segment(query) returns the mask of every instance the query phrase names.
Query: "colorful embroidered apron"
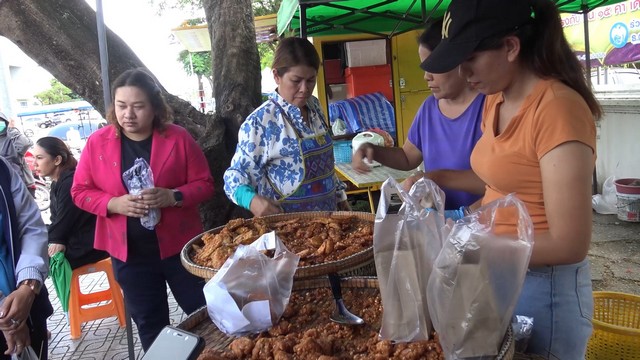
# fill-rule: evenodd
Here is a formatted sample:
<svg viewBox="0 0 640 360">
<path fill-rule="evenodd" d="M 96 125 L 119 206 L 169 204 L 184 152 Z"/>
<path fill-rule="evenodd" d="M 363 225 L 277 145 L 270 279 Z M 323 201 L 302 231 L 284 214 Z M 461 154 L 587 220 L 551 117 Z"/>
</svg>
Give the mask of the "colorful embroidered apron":
<svg viewBox="0 0 640 360">
<path fill-rule="evenodd" d="M 273 185 L 276 194 L 276 198 L 286 213 L 309 211 L 335 211 L 337 206 L 336 191 L 337 184 L 335 183 L 334 170 L 335 165 L 332 140 L 327 132 L 313 136 L 305 137 L 294 127 L 292 122 L 281 107 L 274 101 L 277 106 L 281 108 L 283 116 L 296 133 L 304 165 L 304 178 L 294 193 L 288 196 L 284 195 Z"/>
</svg>

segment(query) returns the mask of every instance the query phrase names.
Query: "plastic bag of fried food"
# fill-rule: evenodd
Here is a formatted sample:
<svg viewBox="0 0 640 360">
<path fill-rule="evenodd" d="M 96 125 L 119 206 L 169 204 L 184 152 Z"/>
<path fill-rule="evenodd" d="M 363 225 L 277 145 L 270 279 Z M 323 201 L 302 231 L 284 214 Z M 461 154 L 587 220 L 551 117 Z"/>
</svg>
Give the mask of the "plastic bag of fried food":
<svg viewBox="0 0 640 360">
<path fill-rule="evenodd" d="M 227 335 L 240 335 L 248 333 L 257 333 L 268 329 L 279 321 L 288 303 L 293 283 L 293 276 L 298 265 L 299 257 L 288 250 L 273 231 L 265 234 L 249 245 L 240 245 L 211 280 L 205 285 L 204 290 L 209 316 L 219 329 Z"/>
</svg>

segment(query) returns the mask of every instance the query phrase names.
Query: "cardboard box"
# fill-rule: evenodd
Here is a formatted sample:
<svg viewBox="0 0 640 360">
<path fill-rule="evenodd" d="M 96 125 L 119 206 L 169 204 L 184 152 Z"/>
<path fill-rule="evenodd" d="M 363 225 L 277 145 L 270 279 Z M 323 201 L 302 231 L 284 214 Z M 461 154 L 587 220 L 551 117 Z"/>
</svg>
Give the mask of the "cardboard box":
<svg viewBox="0 0 640 360">
<path fill-rule="evenodd" d="M 347 67 L 357 67 L 387 64 L 387 56 L 386 45 L 387 41 L 383 39 L 376 40 L 354 41 L 345 43 L 346 52 L 347 54 Z"/>
<path fill-rule="evenodd" d="M 332 84 L 328 86 L 331 89 L 332 95 L 328 103 L 332 103 L 338 101 L 343 100 L 347 98 L 347 88 L 346 84 Z"/>
</svg>

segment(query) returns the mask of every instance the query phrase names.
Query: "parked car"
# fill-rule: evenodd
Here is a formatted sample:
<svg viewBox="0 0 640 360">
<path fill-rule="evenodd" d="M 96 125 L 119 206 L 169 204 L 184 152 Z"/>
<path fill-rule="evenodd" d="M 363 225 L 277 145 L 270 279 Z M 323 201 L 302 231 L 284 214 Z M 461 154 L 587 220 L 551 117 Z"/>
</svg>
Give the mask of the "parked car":
<svg viewBox="0 0 640 360">
<path fill-rule="evenodd" d="M 59 124 L 50 129 L 47 135 L 57 137 L 64 141 L 72 148 L 79 149 L 83 148 L 87 138 L 95 131 L 107 125 L 107 121 L 85 120 L 80 121 L 72 121 Z M 70 135 L 69 130 L 73 128 L 79 132 L 79 139 L 69 139 L 68 136 Z"/>
<path fill-rule="evenodd" d="M 39 123 L 45 120 L 43 117 L 33 116 L 31 117 L 17 118 L 15 122 L 16 127 L 22 131 L 26 136 L 30 137 L 34 135 L 34 131 L 39 127 Z"/>
<path fill-rule="evenodd" d="M 61 113 L 54 113 L 52 117 L 54 121 L 56 121 L 59 123 L 72 121 L 72 120 L 78 116 L 71 112 L 63 112 Z"/>
</svg>

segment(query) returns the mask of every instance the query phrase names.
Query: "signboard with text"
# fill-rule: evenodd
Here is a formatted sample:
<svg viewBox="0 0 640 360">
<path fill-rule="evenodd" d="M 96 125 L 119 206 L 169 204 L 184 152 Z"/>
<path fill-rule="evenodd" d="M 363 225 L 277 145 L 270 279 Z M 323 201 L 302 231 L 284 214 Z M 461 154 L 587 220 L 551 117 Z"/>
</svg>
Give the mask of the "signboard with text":
<svg viewBox="0 0 640 360">
<path fill-rule="evenodd" d="M 615 65 L 640 61 L 640 0 L 632 0 L 613 5 L 600 7 L 589 12 L 588 17 L 590 56 L 592 66 Z M 581 61 L 585 62 L 585 51 L 584 18 L 583 14 L 562 14 L 561 17 L 565 35 L 570 45 Z"/>
</svg>

